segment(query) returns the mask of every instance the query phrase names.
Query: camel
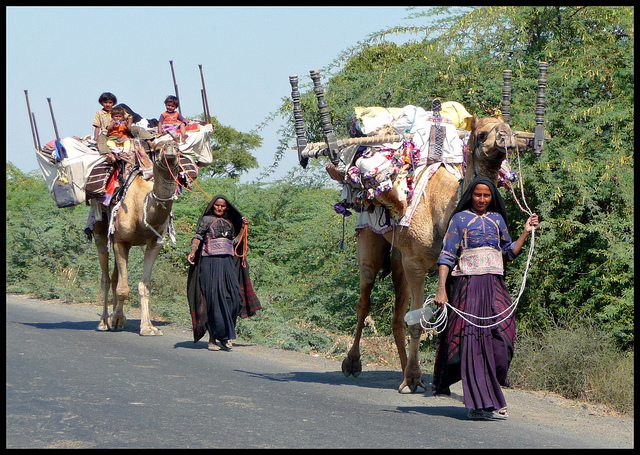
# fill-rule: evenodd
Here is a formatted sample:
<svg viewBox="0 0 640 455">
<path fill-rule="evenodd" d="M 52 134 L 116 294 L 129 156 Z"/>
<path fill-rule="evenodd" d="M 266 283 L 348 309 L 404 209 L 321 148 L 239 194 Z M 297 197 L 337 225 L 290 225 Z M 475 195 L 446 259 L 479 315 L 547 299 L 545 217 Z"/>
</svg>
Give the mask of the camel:
<svg viewBox="0 0 640 455">
<path fill-rule="evenodd" d="M 149 292 L 152 268 L 162 247 L 162 239 L 168 226 L 177 183 L 173 176 L 177 176 L 179 171 L 179 159 L 177 153 L 177 144 L 171 142 L 161 149 L 154 163 L 153 180 L 145 181 L 139 173 L 131 183 L 118 210 L 114 225 L 115 229 L 111 239 L 115 260 L 115 266 L 110 280 L 109 275 L 109 255 L 108 246 L 109 216 L 102 216 L 102 220 L 95 223 L 93 231 L 102 273 L 101 280 L 101 288 L 103 292 L 103 311 L 97 331 L 121 330 L 125 327 L 126 320 L 123 310 L 124 301 L 129 297 L 127 268 L 129 252 L 132 246 L 145 246 L 142 280 L 138 286 L 141 302 L 140 335 L 162 335 L 162 332 L 151 323 L 149 312 Z M 108 306 L 109 288 L 113 291 L 113 313 L 109 319 Z"/>
<path fill-rule="evenodd" d="M 370 297 L 376 276 L 383 266 L 387 256 L 390 260 L 392 279 L 395 290 L 395 306 L 392 329 L 403 372 L 403 380 L 398 389 L 400 393 L 413 393 L 420 387 L 426 390 L 418 362 L 419 341 L 422 330 L 419 324 L 410 326 L 409 356 L 406 351 L 406 337 L 404 316 L 410 300 L 412 310 L 421 308 L 423 304 L 426 272 L 435 268 L 449 219 L 457 203 L 460 186 L 459 180 L 441 165 L 429 182 L 421 197 L 408 227 L 398 226 L 392 231 L 379 235 L 368 228 L 360 229 L 357 235 L 357 257 L 360 273 L 360 296 L 357 303 L 358 320 L 352 346 L 342 364 L 344 376 L 358 376 L 361 372 L 360 343 L 363 329 L 370 310 Z M 509 126 L 511 70 L 504 70 L 502 115 L 480 119 L 473 115 L 465 162 L 465 174 L 462 187 L 464 191 L 476 175 L 487 176 L 497 185 L 500 167 L 508 152 L 516 148 L 520 150 L 528 146 L 527 138 L 534 138 L 533 149 L 536 158 L 542 152 L 544 140 L 544 114 L 547 62 L 539 62 L 540 72 L 536 105 L 536 131 L 534 135 L 521 132 L 514 133 Z M 334 134 L 318 70 L 311 70 L 310 74 L 313 81 L 326 146 L 317 148 L 318 144 L 307 144 L 298 88 L 298 76 L 290 76 L 298 155 L 301 166 L 305 168 L 309 157 L 328 156 L 331 161 L 326 170 L 332 179 L 344 183 L 344 176 L 338 172 L 335 165 L 341 148 L 353 143 L 371 145 L 394 141 L 365 142 L 358 138 L 354 141 L 337 139 Z M 392 215 L 403 213 L 408 203 L 395 184 L 392 189 L 377 196 L 377 200 L 388 208 Z"/>
<path fill-rule="evenodd" d="M 360 295 L 357 305 L 358 321 L 352 346 L 342 364 L 342 370 L 345 376 L 358 376 L 362 370 L 360 355 L 360 342 L 365 322 L 370 310 L 370 297 L 376 276 L 382 267 L 385 256 L 392 243 L 395 248 L 391 249 L 392 279 L 395 290 L 395 306 L 392 329 L 402 368 L 404 379 L 399 388 L 400 393 L 415 392 L 418 387 L 425 389 L 418 361 L 419 340 L 422 329 L 419 324 L 409 327 L 410 339 L 408 357 L 405 345 L 406 337 L 404 317 L 410 299 L 412 310 L 421 308 L 424 300 L 424 284 L 427 271 L 435 268 L 449 219 L 456 205 L 460 183 L 456 177 L 441 166 L 429 181 L 408 227 L 399 226 L 384 234 L 377 234 L 368 228 L 360 229 L 357 236 L 357 257 L 360 273 Z M 474 115 L 465 163 L 466 167 L 463 189 L 467 187 L 475 175 L 487 176 L 497 184 L 500 166 L 509 150 L 516 148 L 516 139 L 511 129 L 501 116 L 479 119 Z M 399 201 L 394 188 L 376 198 L 385 205 L 391 205 Z"/>
</svg>

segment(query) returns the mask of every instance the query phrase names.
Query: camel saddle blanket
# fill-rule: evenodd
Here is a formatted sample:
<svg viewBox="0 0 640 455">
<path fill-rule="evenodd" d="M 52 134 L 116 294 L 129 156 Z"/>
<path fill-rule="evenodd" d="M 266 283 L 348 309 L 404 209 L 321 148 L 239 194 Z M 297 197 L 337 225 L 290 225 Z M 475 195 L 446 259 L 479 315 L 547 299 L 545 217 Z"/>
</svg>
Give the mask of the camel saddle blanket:
<svg viewBox="0 0 640 455">
<path fill-rule="evenodd" d="M 362 135 L 371 136 L 383 133 L 392 133 L 402 136 L 408 134 L 414 135 L 412 140 L 416 149 L 420 150 L 424 161 L 440 161 L 452 163 L 463 163 L 463 143 L 458 134 L 458 129 L 470 131 L 470 122 L 471 116 L 461 104 L 456 102 L 444 102 L 439 115 L 434 115 L 434 113 L 413 105 L 408 105 L 402 108 L 359 107 L 355 108 L 356 123 L 355 132 Z M 383 145 L 388 148 L 397 149 L 402 146 L 402 141 Z"/>
<path fill-rule="evenodd" d="M 213 131 L 213 125 L 209 124 L 199 123 L 197 130 L 190 127 L 186 128 L 187 137 L 184 143 L 179 144 L 179 151 L 191 158 L 192 162 L 200 166 L 204 166 L 212 164 L 213 158 L 209 139 Z M 173 137 L 169 134 L 162 134 L 154 139 L 154 145 L 158 146 L 167 141 L 174 141 Z M 195 124 L 193 120 L 189 125 Z"/>
<path fill-rule="evenodd" d="M 418 176 L 427 167 L 432 175 L 440 164 L 447 165 L 450 172 L 457 173 L 453 170 L 464 161 L 464 152 L 465 144 L 458 134 L 457 124 L 440 115 L 435 115 L 419 107 L 408 105 L 401 109 L 381 109 L 367 108 L 371 113 L 361 113 L 363 133 L 376 134 L 382 131 L 393 132 L 401 137 L 408 133 L 413 134 L 412 139 L 374 147 L 362 147 L 354 154 L 346 148 L 341 154 L 337 170 L 345 175 L 342 202 L 345 207 L 353 207 L 360 212 L 372 212 L 376 210 L 374 206 L 385 205 L 375 198 L 384 193 L 388 204 L 390 197 L 401 205 L 411 207 L 415 193 L 421 194 L 425 190 L 415 188 Z M 393 213 L 402 226 L 408 224 L 415 207 L 402 213 Z M 395 186 L 398 192 L 389 192 Z M 381 218 L 377 217 L 379 227 Z"/>
<path fill-rule="evenodd" d="M 388 211 L 384 206 L 376 206 L 372 211 L 360 211 L 355 230 L 366 228 L 371 229 L 374 233 L 381 234 L 388 232 L 397 226 L 409 227 L 411 219 L 425 191 L 429 181 L 440 167 L 442 166 L 459 180 L 463 178 L 460 166 L 446 163 L 434 163 L 428 166 L 425 165 L 419 168 L 416 172 L 417 177 L 413 196 L 404 214 L 399 220 L 395 220 L 389 216 Z"/>
</svg>

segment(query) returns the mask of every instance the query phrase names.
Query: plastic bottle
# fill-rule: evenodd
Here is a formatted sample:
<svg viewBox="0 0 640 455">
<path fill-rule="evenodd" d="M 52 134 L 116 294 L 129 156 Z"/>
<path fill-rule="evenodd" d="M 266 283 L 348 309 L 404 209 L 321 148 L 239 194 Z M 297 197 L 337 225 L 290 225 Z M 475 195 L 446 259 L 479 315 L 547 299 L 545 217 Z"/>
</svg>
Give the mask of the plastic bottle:
<svg viewBox="0 0 640 455">
<path fill-rule="evenodd" d="M 404 319 L 407 325 L 411 325 L 418 324 L 423 317 L 426 322 L 430 320 L 433 314 L 433 308 L 426 306 L 425 307 L 407 312 Z"/>
</svg>

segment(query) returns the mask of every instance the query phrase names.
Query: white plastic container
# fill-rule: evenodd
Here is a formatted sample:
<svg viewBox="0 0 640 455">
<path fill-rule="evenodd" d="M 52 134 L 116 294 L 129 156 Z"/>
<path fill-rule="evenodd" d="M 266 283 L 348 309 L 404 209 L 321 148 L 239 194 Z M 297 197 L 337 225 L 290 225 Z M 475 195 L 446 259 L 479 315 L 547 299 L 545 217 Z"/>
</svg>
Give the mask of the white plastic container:
<svg viewBox="0 0 640 455">
<path fill-rule="evenodd" d="M 404 318 L 407 325 L 414 325 L 419 323 L 424 318 L 425 321 L 429 321 L 433 315 L 433 310 L 430 306 L 425 306 L 425 307 L 407 312 Z"/>
</svg>

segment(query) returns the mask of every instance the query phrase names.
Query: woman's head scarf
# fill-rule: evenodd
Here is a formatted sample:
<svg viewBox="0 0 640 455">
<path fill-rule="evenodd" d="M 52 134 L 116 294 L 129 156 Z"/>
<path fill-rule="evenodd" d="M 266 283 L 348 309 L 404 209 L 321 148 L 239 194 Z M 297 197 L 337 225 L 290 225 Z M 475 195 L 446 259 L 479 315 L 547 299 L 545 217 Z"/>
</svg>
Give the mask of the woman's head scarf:
<svg viewBox="0 0 640 455">
<path fill-rule="evenodd" d="M 488 211 L 496 212 L 501 215 L 508 227 L 508 218 L 504 201 L 495 184 L 489 178 L 482 176 L 477 176 L 472 181 L 458 203 L 452 215 L 459 212 L 472 209 L 472 195 L 475 188 L 478 184 L 483 184 L 489 187 L 492 197 L 491 202 L 487 208 Z"/>
<path fill-rule="evenodd" d="M 226 196 L 222 195 L 217 195 L 212 198 L 207 207 L 200 218 L 198 225 L 204 216 L 214 216 L 214 205 L 216 200 L 221 199 L 225 200 L 227 207 L 226 211 L 222 218 L 224 218 L 231 222 L 234 227 L 234 235 L 237 235 L 240 231 L 242 227 L 242 215 L 237 209 L 229 200 Z"/>
</svg>

